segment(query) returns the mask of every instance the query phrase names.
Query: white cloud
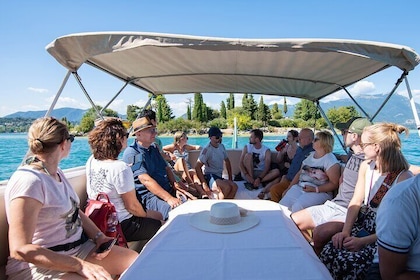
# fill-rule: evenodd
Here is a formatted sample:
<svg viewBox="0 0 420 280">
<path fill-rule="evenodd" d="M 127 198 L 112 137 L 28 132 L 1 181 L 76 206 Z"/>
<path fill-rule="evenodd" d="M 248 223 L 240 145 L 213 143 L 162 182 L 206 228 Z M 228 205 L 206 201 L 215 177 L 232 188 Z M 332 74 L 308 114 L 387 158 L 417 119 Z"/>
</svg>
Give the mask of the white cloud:
<svg viewBox="0 0 420 280">
<path fill-rule="evenodd" d="M 83 103 L 76 99 L 64 96 L 61 96 L 58 100 L 56 106 L 55 104 L 55 108 L 61 108 L 66 107 L 75 108 L 86 109 L 91 107 L 90 104 L 86 103 Z M 54 99 L 55 96 L 50 96 L 50 97 L 45 99 L 45 101 L 49 104 L 45 107 L 49 108 L 50 105 Z"/>
<path fill-rule="evenodd" d="M 353 97 L 356 97 L 362 95 L 371 95 L 375 94 L 375 90 L 376 88 L 374 83 L 367 81 L 363 80 L 358 82 L 352 86 L 348 88 L 348 90 Z M 337 92 L 326 97 L 322 99 L 322 102 L 327 102 L 334 101 L 342 99 L 347 98 L 349 97 L 347 93 L 343 90 L 341 90 Z"/>
<path fill-rule="evenodd" d="M 48 93 L 49 91 L 48 89 L 38 88 L 30 87 L 26 88 L 30 91 L 36 92 L 39 93 Z"/>
<path fill-rule="evenodd" d="M 365 80 L 358 82 L 353 86 L 349 89 L 350 93 L 354 96 L 357 96 L 363 94 L 365 94 L 374 93 L 375 89 L 375 87 L 374 83 L 367 81 L 363 81 Z"/>
<path fill-rule="evenodd" d="M 415 101 L 419 101 L 420 99 L 420 90 L 418 90 L 414 89 L 416 90 L 411 90 L 412 97 L 413 97 Z M 401 95 L 405 97 L 409 98 L 407 89 L 404 89 L 400 91 L 397 91 L 397 94 Z"/>
</svg>

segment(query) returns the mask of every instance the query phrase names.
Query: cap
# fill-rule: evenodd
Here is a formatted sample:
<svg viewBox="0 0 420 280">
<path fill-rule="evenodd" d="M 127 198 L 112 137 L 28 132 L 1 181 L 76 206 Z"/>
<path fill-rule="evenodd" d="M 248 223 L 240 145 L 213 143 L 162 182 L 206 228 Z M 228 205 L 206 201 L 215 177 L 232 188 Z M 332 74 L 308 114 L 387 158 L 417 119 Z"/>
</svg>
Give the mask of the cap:
<svg viewBox="0 0 420 280">
<path fill-rule="evenodd" d="M 356 117 L 354 117 L 345 123 L 338 123 L 337 122 L 336 127 L 341 130 L 347 129 L 350 131 L 359 135 L 361 135 L 364 128 L 365 127 L 372 125 L 373 123 L 366 118 Z"/>
<path fill-rule="evenodd" d="M 210 128 L 208 132 L 209 137 L 216 136 L 216 137 L 218 136 L 222 136 L 222 134 L 221 130 L 217 127 L 214 126 Z"/>
<path fill-rule="evenodd" d="M 136 119 L 133 123 L 133 130 L 132 135 L 135 136 L 135 133 L 142 130 L 146 129 L 150 127 L 154 127 L 153 123 L 152 123 L 148 117 L 142 117 L 138 119 Z"/>
</svg>

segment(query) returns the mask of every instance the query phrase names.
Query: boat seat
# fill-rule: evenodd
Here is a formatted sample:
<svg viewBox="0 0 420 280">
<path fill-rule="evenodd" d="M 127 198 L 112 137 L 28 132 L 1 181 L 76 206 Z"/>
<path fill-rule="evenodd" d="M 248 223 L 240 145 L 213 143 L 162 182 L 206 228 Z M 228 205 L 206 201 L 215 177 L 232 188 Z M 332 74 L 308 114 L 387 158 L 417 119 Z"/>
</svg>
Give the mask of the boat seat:
<svg viewBox="0 0 420 280">
<path fill-rule="evenodd" d="M 7 185 L 1 185 L 0 183 L 0 280 L 5 280 L 6 278 L 5 272 L 5 268 L 9 254 L 8 239 L 8 225 L 6 216 L 5 203 L 4 197 L 5 193 L 5 186 Z"/>
</svg>

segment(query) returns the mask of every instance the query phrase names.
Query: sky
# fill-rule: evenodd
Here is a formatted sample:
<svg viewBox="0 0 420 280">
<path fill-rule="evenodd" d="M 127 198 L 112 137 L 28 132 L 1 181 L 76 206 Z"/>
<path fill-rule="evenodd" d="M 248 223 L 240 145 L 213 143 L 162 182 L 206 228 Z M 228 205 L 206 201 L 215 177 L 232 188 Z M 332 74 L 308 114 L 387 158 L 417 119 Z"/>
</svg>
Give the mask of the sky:
<svg viewBox="0 0 420 280">
<path fill-rule="evenodd" d="M 46 52 L 45 46 L 58 37 L 74 33 L 104 31 L 126 31 L 171 33 L 191 35 L 237 38 L 324 38 L 349 39 L 376 41 L 406 45 L 420 53 L 420 46 L 418 4 L 416 0 L 409 0 L 401 2 L 370 0 L 339 1 L 335 0 L 319 1 L 302 0 L 298 1 L 268 0 L 250 1 L 246 0 L 178 1 L 109 0 L 36 1 L 2 0 L 0 4 L 0 29 L 2 36 L 0 47 L 0 117 L 19 111 L 30 111 L 47 110 L 67 71 Z M 101 74 L 81 68 L 79 73 L 95 103 L 104 106 L 107 100 L 119 90 L 122 84 Z M 400 74 L 395 75 L 387 74 L 377 78 L 368 78 L 350 87 L 350 92 L 356 95 L 370 95 L 388 93 L 392 88 Z M 87 109 L 90 105 L 72 77 L 55 108 L 68 107 Z M 126 106 L 130 104 L 143 106 L 148 99 L 147 93 L 128 88 L 114 103 L 110 108 L 122 114 L 126 114 Z M 166 96 L 175 116 L 180 116 L 185 113 L 188 100 L 193 95 Z M 411 91 L 418 103 L 420 99 L 420 71 L 419 66 L 408 75 Z M 204 94 L 203 99 L 208 106 L 219 110 L 221 100 L 226 102 L 227 94 L 221 94 L 211 99 Z M 265 104 L 283 103 L 276 97 L 264 96 Z M 405 85 L 399 87 L 397 94 L 406 95 Z M 236 104 L 240 104 L 242 96 L 236 94 Z M 340 98 L 343 93 L 338 93 L 330 99 Z M 289 99 L 287 103 L 292 104 L 300 100 Z M 253 96 L 258 103 L 260 96 Z M 132 90 L 135 94 L 126 94 Z"/>
</svg>

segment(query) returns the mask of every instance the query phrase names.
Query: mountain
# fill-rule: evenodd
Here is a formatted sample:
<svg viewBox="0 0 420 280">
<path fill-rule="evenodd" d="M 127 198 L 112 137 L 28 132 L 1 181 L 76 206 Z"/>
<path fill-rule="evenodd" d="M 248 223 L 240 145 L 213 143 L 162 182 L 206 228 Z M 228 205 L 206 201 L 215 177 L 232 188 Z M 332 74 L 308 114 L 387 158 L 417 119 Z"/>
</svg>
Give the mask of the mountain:
<svg viewBox="0 0 420 280">
<path fill-rule="evenodd" d="M 384 121 L 393 122 L 404 125 L 412 129 L 416 128 L 414 118 L 408 98 L 397 94 L 394 94 L 383 108 L 379 114 L 375 117 L 374 122 L 379 122 Z M 354 98 L 367 113 L 372 118 L 387 96 L 385 93 L 384 95 L 364 96 Z M 326 102 L 320 102 L 322 109 L 326 112 L 330 109 L 345 106 L 354 106 L 363 117 L 364 115 L 350 98 L 342 98 L 344 99 Z M 295 105 L 288 105 L 288 111 L 285 116 L 290 118 L 294 115 Z M 416 107 L 419 113 L 420 111 L 420 106 L 417 102 Z M 278 107 L 282 109 L 282 106 Z"/>
<path fill-rule="evenodd" d="M 78 109 L 74 108 L 60 108 L 58 109 L 54 109 L 51 115 L 56 118 L 59 119 L 66 118 L 69 122 L 79 123 L 82 117 L 86 112 L 87 110 Z M 18 112 L 2 117 L 5 118 L 29 118 L 34 119 L 45 116 L 47 110 L 42 110 L 44 111 L 36 111 Z"/>
<path fill-rule="evenodd" d="M 394 94 L 388 101 L 379 114 L 375 117 L 374 122 L 378 122 L 385 121 L 397 123 L 406 126 L 410 128 L 416 128 L 415 125 L 414 118 L 410 103 L 408 98 L 404 96 L 398 94 Z M 382 95 L 366 96 L 355 98 L 360 105 L 372 118 L 387 96 L 387 93 Z M 326 111 L 331 108 L 337 108 L 343 106 L 347 106 L 354 105 L 359 112 L 363 116 L 359 109 L 355 106 L 353 101 L 349 99 L 341 99 L 336 101 L 332 101 L 324 103 L 321 103 L 321 107 Z M 420 105 L 416 102 L 416 107 L 418 112 L 420 112 Z"/>
<path fill-rule="evenodd" d="M 374 120 L 374 122 L 389 121 L 404 125 L 412 129 L 416 128 L 409 100 L 407 97 L 396 94 L 394 94 Z M 374 115 L 385 99 L 388 95 L 363 96 L 354 98 L 369 115 L 371 117 Z M 62 108 L 53 110 L 53 116 L 60 119 L 65 117 L 68 121 L 78 123 L 87 110 L 72 108 Z M 342 98 L 344 99 L 326 102 L 320 102 L 321 106 L 325 112 L 332 108 L 337 108 L 343 106 L 355 106 L 361 115 L 364 115 L 356 106 L 350 98 Z M 3 118 L 30 118 L 34 119 L 44 116 L 47 110 L 43 111 L 39 111 L 17 112 L 6 116 Z M 295 107 L 294 105 L 288 105 L 288 111 L 285 117 L 293 118 Z M 420 112 L 420 105 L 416 103 L 417 110 Z M 278 109 L 282 110 L 282 105 L 280 105 Z M 125 115 L 120 117 L 125 118 Z"/>
</svg>

